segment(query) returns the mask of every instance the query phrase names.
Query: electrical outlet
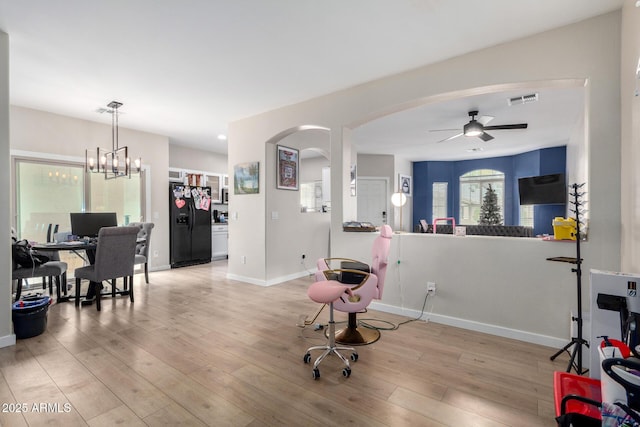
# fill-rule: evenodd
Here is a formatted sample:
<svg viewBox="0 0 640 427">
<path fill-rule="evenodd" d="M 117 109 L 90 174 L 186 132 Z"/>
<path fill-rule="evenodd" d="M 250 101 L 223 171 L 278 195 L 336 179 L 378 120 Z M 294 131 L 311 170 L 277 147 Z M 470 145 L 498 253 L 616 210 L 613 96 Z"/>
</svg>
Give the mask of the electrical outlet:
<svg viewBox="0 0 640 427">
<path fill-rule="evenodd" d="M 427 293 L 430 295 L 435 295 L 436 291 L 436 286 L 435 282 L 427 282 Z"/>
<path fill-rule="evenodd" d="M 246 256 L 242 255 L 244 256 L 241 256 L 241 262 L 242 264 L 246 264 Z"/>
<path fill-rule="evenodd" d="M 153 257 L 156 258 L 159 256 L 159 252 L 156 250 L 154 250 L 153 253 Z"/>
</svg>

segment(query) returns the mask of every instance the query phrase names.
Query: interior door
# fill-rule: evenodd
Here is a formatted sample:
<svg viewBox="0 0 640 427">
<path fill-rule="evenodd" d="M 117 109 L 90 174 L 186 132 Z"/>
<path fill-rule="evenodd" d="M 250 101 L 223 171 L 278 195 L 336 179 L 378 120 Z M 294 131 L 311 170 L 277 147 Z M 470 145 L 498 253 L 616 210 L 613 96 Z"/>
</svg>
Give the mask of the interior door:
<svg viewBox="0 0 640 427">
<path fill-rule="evenodd" d="M 357 183 L 357 203 L 358 221 L 369 222 L 377 226 L 383 225 L 388 223 L 388 181 L 384 178 L 358 178 Z"/>
</svg>

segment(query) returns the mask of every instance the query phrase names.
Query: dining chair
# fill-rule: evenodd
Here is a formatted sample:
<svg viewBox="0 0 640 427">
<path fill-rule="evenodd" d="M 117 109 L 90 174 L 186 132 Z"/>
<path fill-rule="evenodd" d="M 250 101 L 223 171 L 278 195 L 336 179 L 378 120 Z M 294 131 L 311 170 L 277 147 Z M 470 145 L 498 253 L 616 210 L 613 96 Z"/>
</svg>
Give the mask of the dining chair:
<svg viewBox="0 0 640 427">
<path fill-rule="evenodd" d="M 101 311 L 102 282 L 106 280 L 111 281 L 111 297 L 115 296 L 115 279 L 124 278 L 124 288 L 128 294 L 131 302 L 134 302 L 133 280 L 134 260 L 137 236 L 139 228 L 135 227 L 125 226 L 123 227 L 103 227 L 99 231 L 94 264 L 74 269 L 76 294 L 75 303 L 78 307 L 81 297 L 80 292 L 82 279 L 89 280 L 95 286 L 96 310 Z"/>
<path fill-rule="evenodd" d="M 134 265 L 144 264 L 144 270 L 145 280 L 148 285 L 149 281 L 148 270 L 149 252 L 151 236 L 151 232 L 154 227 L 154 223 L 133 222 L 128 225 L 140 228 L 139 229 L 137 237 L 137 243 L 136 247 Z"/>
<path fill-rule="evenodd" d="M 43 291 L 48 281 L 49 295 L 53 294 L 53 283 L 55 283 L 56 289 L 56 300 L 60 300 L 62 283 L 66 287 L 67 276 L 66 272 L 68 267 L 67 263 L 60 261 L 59 258 L 51 260 L 43 264 L 37 265 L 30 267 L 23 267 L 18 264 L 14 258 L 12 250 L 12 281 L 16 281 L 16 292 L 15 301 L 19 300 L 22 294 L 23 280 L 41 278 Z M 12 245 L 17 239 L 15 229 L 11 228 L 12 241 Z"/>
<path fill-rule="evenodd" d="M 55 283 L 56 291 L 56 299 L 59 300 L 61 296 L 61 286 L 66 286 L 67 276 L 67 263 L 60 261 L 52 261 L 33 267 L 20 267 L 12 260 L 12 280 L 17 280 L 15 301 L 19 300 L 22 294 L 22 281 L 33 278 L 42 278 L 43 287 L 45 287 L 48 279 L 49 293 L 51 295 L 53 291 L 53 283 Z"/>
</svg>

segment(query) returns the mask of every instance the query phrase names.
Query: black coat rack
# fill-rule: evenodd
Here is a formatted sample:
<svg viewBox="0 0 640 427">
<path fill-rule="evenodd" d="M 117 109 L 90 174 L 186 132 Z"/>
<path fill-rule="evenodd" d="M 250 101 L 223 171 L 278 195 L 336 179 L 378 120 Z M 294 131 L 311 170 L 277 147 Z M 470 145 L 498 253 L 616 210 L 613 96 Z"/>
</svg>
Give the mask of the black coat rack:
<svg viewBox="0 0 640 427">
<path fill-rule="evenodd" d="M 582 271 L 581 267 L 582 261 L 580 249 L 581 236 L 580 229 L 585 202 L 581 197 L 586 193 L 580 190 L 585 185 L 573 183 L 570 187 L 571 189 L 570 196 L 574 199 L 569 202 L 574 206 L 570 210 L 575 214 L 576 226 L 576 258 L 564 257 L 557 257 L 549 258 L 547 260 L 573 263 L 576 266 L 570 270 L 576 274 L 577 286 L 577 316 L 571 318 L 577 325 L 577 336 L 571 338 L 571 341 L 549 358 L 552 361 L 564 352 L 568 352 L 571 356 L 566 372 L 570 372 L 573 367 L 578 375 L 582 375 L 588 371 L 583 369 L 583 357 L 582 346 L 590 347 L 588 343 L 583 337 L 582 330 L 583 321 L 582 314 L 582 288 L 581 283 Z"/>
</svg>

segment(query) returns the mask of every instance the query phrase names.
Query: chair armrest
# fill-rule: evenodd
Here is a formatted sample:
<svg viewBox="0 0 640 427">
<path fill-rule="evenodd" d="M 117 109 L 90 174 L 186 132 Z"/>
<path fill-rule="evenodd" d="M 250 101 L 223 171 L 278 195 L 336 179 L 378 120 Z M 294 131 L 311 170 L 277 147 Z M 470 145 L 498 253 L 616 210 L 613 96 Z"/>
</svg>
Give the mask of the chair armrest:
<svg viewBox="0 0 640 427">
<path fill-rule="evenodd" d="M 344 285 L 349 286 L 351 290 L 356 290 L 365 284 L 371 274 L 360 270 L 346 269 L 337 269 L 333 270 L 326 270 L 322 272 L 328 280 L 338 280 L 334 277 L 337 277 L 338 273 L 349 273 L 356 274 L 363 277 L 360 283 L 354 284 L 344 283 Z"/>
<path fill-rule="evenodd" d="M 357 260 L 352 259 L 348 258 L 334 257 L 330 257 L 332 258 L 324 258 L 325 264 L 330 267 L 330 261 L 341 261 L 359 263 L 368 265 L 368 263 Z"/>
</svg>

